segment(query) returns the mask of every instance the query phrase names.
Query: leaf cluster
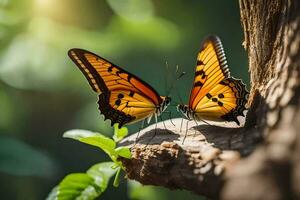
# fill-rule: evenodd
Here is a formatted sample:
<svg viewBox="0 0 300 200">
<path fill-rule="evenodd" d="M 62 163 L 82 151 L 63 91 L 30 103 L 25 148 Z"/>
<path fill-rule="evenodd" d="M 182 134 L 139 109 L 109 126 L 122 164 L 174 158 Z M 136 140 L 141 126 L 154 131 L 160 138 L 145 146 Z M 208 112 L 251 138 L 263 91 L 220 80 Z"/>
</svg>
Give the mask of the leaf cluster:
<svg viewBox="0 0 300 200">
<path fill-rule="evenodd" d="M 71 130 L 64 133 L 63 137 L 74 139 L 83 143 L 98 147 L 103 151 L 110 157 L 112 161 L 95 164 L 84 173 L 73 173 L 68 175 L 55 187 L 53 189 L 49 195 L 48 194 L 47 200 L 64 200 L 79 199 L 90 200 L 94 199 L 98 197 L 106 190 L 109 183 L 110 178 L 115 175 L 113 184 L 116 188 L 119 184 L 119 177 L 120 173 L 123 168 L 122 163 L 117 159 L 120 157 L 131 159 L 131 153 L 129 147 L 117 147 L 117 142 L 121 140 L 128 134 L 128 130 L 124 127 L 120 129 L 116 125 L 114 128 L 114 132 L 113 139 L 107 137 L 102 134 L 85 130 Z"/>
</svg>

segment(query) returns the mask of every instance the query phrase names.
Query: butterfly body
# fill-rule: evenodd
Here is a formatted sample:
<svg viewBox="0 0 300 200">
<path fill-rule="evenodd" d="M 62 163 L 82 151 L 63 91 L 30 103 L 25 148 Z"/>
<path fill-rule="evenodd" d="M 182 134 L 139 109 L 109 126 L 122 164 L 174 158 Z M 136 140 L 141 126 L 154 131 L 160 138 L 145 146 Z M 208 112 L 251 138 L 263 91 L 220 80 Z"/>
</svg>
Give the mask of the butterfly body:
<svg viewBox="0 0 300 200">
<path fill-rule="evenodd" d="M 144 119 L 151 119 L 153 115 L 156 118 L 165 110 L 170 103 L 171 99 L 170 97 L 159 96 L 157 92 L 149 85 L 134 75 L 117 66 L 95 54 L 82 49 L 71 49 L 68 53 L 69 56 L 84 74 L 93 90 L 99 94 L 99 98 L 98 103 L 100 112 L 104 115 L 105 119 L 111 119 L 111 125 L 118 123 L 120 127 L 126 124 L 134 123 Z"/>
<path fill-rule="evenodd" d="M 238 116 L 244 116 L 243 112 L 245 109 L 245 105 L 247 101 L 247 91 L 244 84 L 241 80 L 231 77 L 221 42 L 217 36 L 209 36 L 202 44 L 197 60 L 197 64 L 193 86 L 190 96 L 189 105 L 178 105 L 177 108 L 187 119 L 200 121 L 200 120 L 223 121 L 235 121 L 239 126 Z"/>
</svg>

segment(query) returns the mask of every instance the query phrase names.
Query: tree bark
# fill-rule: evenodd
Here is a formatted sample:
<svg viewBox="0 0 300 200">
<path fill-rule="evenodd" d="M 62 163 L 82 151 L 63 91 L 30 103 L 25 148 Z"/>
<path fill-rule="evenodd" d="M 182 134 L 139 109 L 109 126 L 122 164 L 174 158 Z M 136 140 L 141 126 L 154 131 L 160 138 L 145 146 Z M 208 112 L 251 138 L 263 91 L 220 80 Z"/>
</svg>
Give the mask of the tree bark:
<svg viewBox="0 0 300 200">
<path fill-rule="evenodd" d="M 159 185 L 174 189 L 186 189 L 213 199 L 300 199 L 300 101 L 300 73 L 300 2 L 296 0 L 261 0 L 239 0 L 242 25 L 245 37 L 243 44 L 248 53 L 249 61 L 249 69 L 251 80 L 251 89 L 248 104 L 248 111 L 244 127 L 236 128 L 232 123 L 196 124 L 190 124 L 185 141 L 184 140 L 186 127 L 180 128 L 181 119 L 174 119 L 175 127 L 168 121 L 161 123 L 147 128 L 141 131 L 138 141 L 136 141 L 137 134 L 127 138 L 119 145 L 130 145 L 133 156 L 131 160 L 122 159 L 128 177 L 139 181 L 144 184 Z"/>
</svg>

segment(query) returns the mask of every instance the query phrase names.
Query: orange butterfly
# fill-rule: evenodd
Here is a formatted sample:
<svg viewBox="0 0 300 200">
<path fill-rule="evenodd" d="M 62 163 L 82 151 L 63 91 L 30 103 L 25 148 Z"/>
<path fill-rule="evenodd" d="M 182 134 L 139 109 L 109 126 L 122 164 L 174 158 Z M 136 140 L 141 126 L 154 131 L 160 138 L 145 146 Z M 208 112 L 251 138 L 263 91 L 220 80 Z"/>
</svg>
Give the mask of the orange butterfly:
<svg viewBox="0 0 300 200">
<path fill-rule="evenodd" d="M 149 85 L 134 75 L 126 71 L 106 60 L 95 54 L 85 50 L 79 49 L 72 49 L 67 53 L 72 60 L 79 68 L 85 76 L 93 90 L 99 94 L 99 99 L 98 103 L 100 112 L 104 115 L 105 119 L 111 119 L 111 125 L 118 123 L 119 128 L 125 124 L 132 123 L 148 118 L 148 123 L 151 119 L 153 115 L 157 121 L 157 118 L 167 107 L 170 104 L 171 98 L 166 96 L 166 97 L 161 96 Z"/>
<path fill-rule="evenodd" d="M 194 81 L 189 100 L 189 105 L 178 105 L 177 109 L 183 113 L 189 120 L 193 119 L 198 121 L 202 120 L 223 121 L 233 121 L 240 125 L 240 123 L 237 118 L 238 115 L 244 116 L 243 111 L 244 111 L 248 93 L 245 86 L 242 81 L 231 77 L 221 42 L 217 36 L 210 36 L 205 39 L 201 46 L 197 59 L 197 64 Z"/>
</svg>

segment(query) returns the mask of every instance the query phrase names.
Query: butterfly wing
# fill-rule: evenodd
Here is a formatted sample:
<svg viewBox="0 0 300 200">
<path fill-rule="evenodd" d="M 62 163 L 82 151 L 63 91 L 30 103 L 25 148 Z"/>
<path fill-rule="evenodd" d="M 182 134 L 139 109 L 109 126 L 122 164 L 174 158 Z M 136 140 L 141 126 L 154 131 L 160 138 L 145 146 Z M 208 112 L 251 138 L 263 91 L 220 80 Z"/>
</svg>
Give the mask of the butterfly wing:
<svg viewBox="0 0 300 200">
<path fill-rule="evenodd" d="M 99 101 L 98 101 L 100 112 L 105 115 L 105 119 L 110 119 L 112 124 L 119 123 L 120 128 L 124 124 L 138 121 L 154 113 L 157 106 L 161 104 L 162 99 L 152 87 L 137 77 L 95 54 L 85 50 L 79 49 L 72 49 L 67 53 L 72 60 L 79 68 L 83 73 L 94 91 L 99 93 Z"/>
<path fill-rule="evenodd" d="M 246 97 L 248 93 L 243 83 L 239 80 L 230 77 L 230 74 L 225 55 L 220 39 L 216 36 L 210 36 L 202 43 L 200 51 L 197 58 L 197 65 L 195 74 L 194 85 L 191 92 L 189 104 L 190 109 L 194 111 L 196 115 L 196 118 L 216 121 L 220 121 L 224 120 L 229 121 L 235 121 L 238 125 L 237 115 L 243 115 L 243 110 L 245 110 Z"/>
<path fill-rule="evenodd" d="M 195 109 L 201 100 L 206 94 L 209 91 L 213 88 L 219 83 L 223 80 L 230 77 L 230 73 L 228 68 L 227 63 L 221 42 L 219 38 L 215 36 L 210 36 L 204 40 L 202 44 L 199 52 L 197 58 L 197 64 L 194 81 L 193 87 L 190 95 L 189 108 Z"/>
<path fill-rule="evenodd" d="M 200 118 L 200 119 L 204 119 L 216 121 L 235 121 L 239 126 L 240 124 L 237 118 L 238 115 L 244 116 L 243 112 L 245 109 L 245 105 L 247 101 L 246 97 L 248 93 L 245 88 L 245 84 L 243 84 L 241 80 L 236 79 L 232 78 L 229 78 L 222 81 L 209 91 L 200 101 L 195 110 L 196 116 Z"/>
</svg>

